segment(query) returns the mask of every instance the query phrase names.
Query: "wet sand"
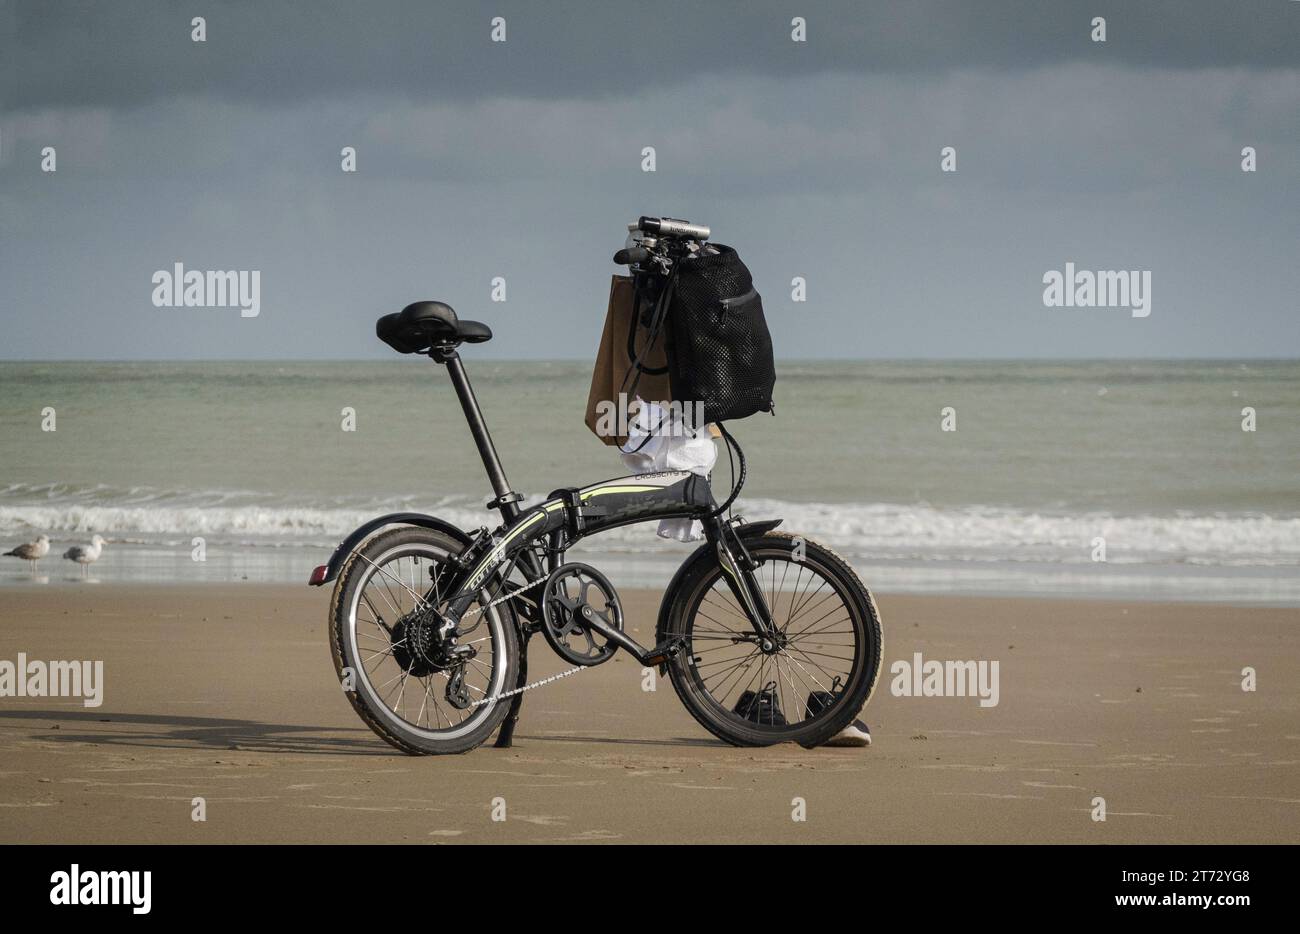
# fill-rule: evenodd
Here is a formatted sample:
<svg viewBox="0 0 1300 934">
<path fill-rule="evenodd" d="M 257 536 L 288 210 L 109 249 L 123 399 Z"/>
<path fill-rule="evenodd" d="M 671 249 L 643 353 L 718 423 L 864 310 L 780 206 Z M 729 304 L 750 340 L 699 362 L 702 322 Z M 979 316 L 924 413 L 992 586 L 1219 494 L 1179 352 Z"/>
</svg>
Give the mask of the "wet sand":
<svg viewBox="0 0 1300 934">
<path fill-rule="evenodd" d="M 458 757 L 407 758 L 385 745 L 356 718 L 337 685 L 325 640 L 326 591 L 279 585 L 140 586 L 90 583 L 0 590 L 0 659 L 103 659 L 104 704 L 92 710 L 69 698 L 0 698 L 0 841 L 7 842 L 846 842 L 1296 842 L 1300 837 L 1300 609 L 1087 601 L 879 596 L 885 627 L 885 667 L 865 716 L 876 739 L 871 749 L 729 748 L 710 737 L 685 712 L 667 681 L 644 693 L 639 664 L 625 657 L 534 692 L 527 698 L 513 750 L 485 747 Z M 1000 703 L 983 709 L 976 698 L 893 697 L 889 666 L 918 652 L 928 659 L 998 660 Z M 648 642 L 659 594 L 623 592 L 633 635 Z M 563 668 L 540 639 L 534 641 L 533 677 Z M 1258 690 L 1242 691 L 1242 668 L 1258 670 Z M 193 798 L 205 799 L 207 820 L 191 820 Z M 492 821 L 492 799 L 504 798 L 506 821 Z M 1105 798 L 1106 821 L 1092 819 L 1096 797 Z M 792 820 L 796 797 L 805 801 L 806 821 Z"/>
</svg>

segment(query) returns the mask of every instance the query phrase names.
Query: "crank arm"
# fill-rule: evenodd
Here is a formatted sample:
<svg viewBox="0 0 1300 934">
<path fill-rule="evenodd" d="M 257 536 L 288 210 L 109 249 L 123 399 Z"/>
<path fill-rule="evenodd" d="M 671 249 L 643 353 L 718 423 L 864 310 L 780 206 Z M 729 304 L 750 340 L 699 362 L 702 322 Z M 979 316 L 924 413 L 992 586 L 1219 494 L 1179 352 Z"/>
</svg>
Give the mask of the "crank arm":
<svg viewBox="0 0 1300 934">
<path fill-rule="evenodd" d="M 629 652 L 644 666 L 651 667 L 662 664 L 675 655 L 682 647 L 682 641 L 676 638 L 670 639 L 650 649 L 646 649 L 622 631 L 609 624 L 588 607 L 584 607 L 578 618 L 580 624 L 600 634 L 608 640 Z"/>
</svg>

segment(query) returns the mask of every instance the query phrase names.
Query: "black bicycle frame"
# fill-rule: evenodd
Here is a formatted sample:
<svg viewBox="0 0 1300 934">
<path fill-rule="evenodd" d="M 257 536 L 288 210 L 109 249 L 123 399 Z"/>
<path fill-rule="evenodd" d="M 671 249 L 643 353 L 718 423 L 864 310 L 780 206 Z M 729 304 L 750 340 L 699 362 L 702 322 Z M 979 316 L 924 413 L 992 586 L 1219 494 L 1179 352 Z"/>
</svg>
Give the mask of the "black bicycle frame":
<svg viewBox="0 0 1300 934">
<path fill-rule="evenodd" d="M 485 586 L 493 582 L 502 593 L 511 572 L 518 567 L 529 581 L 540 580 L 563 564 L 565 551 L 584 536 L 635 523 L 670 518 L 701 520 L 707 541 L 715 548 L 730 590 L 746 611 L 758 636 L 765 638 L 774 633 L 769 609 L 753 572 L 756 567 L 734 522 L 720 518 L 707 480 L 693 473 L 676 471 L 620 477 L 583 487 L 556 490 L 543 502 L 524 511 L 519 505 L 524 497 L 511 488 L 463 364 L 454 347 L 433 347 L 428 356 L 446 367 L 495 497 L 486 506 L 499 511 L 503 521 L 496 529 L 471 536 L 435 517 L 409 513 L 377 517 L 353 532 L 338 546 L 328 563 L 313 572 L 311 583 L 318 586 L 336 578 L 348 556 L 376 529 L 388 524 L 409 524 L 439 529 L 461 540 L 466 546 L 458 561 L 461 569 L 452 581 L 444 612 L 444 635 L 448 635 Z M 604 635 L 645 662 L 661 662 L 659 648 L 645 649 L 623 633 L 598 627 Z"/>
</svg>

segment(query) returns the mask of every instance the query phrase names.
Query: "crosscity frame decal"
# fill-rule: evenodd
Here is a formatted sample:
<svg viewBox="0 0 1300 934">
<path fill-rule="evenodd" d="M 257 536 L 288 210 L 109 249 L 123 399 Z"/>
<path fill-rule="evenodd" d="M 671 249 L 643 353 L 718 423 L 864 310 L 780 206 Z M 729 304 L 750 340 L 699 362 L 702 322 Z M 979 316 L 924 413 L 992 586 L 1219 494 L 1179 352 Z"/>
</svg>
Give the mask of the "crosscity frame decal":
<svg viewBox="0 0 1300 934">
<path fill-rule="evenodd" d="M 477 590 L 494 568 L 502 562 L 511 544 L 549 514 L 565 508 L 565 501 L 557 498 L 542 503 L 506 533 L 481 561 L 465 585 L 469 591 Z M 580 491 L 579 498 L 584 501 L 603 495 L 658 492 L 693 476 L 690 472 L 674 471 L 626 477 L 602 482 Z"/>
</svg>

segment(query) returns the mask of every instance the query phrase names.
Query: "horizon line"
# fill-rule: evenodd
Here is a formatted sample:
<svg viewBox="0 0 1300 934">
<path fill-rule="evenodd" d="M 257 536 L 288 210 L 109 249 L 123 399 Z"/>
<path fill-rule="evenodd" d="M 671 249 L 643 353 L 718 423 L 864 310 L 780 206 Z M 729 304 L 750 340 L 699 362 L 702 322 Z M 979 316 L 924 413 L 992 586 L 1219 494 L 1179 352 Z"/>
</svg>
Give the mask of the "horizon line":
<svg viewBox="0 0 1300 934">
<path fill-rule="evenodd" d="M 1000 363 L 1199 362 L 1258 362 L 1285 363 L 1300 362 L 1300 356 L 1211 356 L 1055 357 L 1051 356 L 981 357 L 967 356 L 897 357 L 776 357 L 777 363 Z M 65 363 L 99 364 L 120 363 L 266 363 L 270 364 L 353 363 L 398 362 L 391 355 L 368 357 L 308 357 L 304 358 L 272 357 L 129 357 L 77 358 L 73 357 L 27 358 L 0 358 L 0 364 L 42 364 Z M 591 357 L 505 357 L 475 356 L 469 359 L 485 363 L 594 363 Z M 426 355 L 412 354 L 403 357 L 417 359 Z"/>
</svg>

